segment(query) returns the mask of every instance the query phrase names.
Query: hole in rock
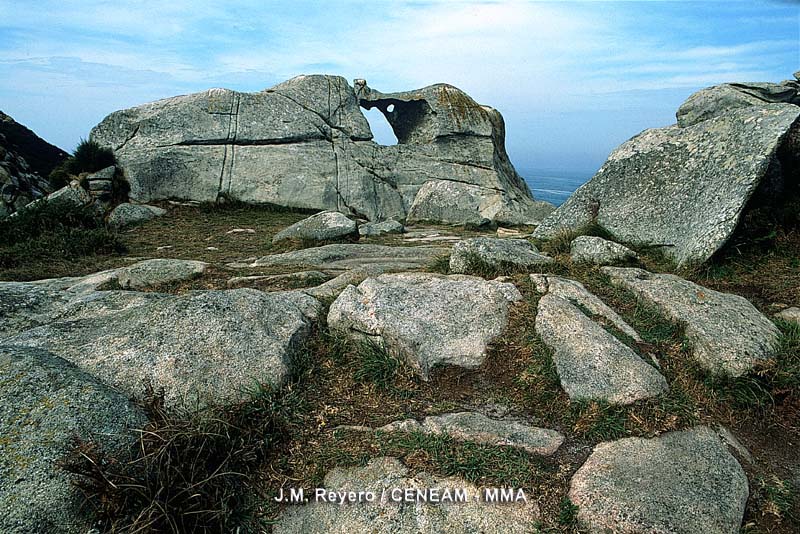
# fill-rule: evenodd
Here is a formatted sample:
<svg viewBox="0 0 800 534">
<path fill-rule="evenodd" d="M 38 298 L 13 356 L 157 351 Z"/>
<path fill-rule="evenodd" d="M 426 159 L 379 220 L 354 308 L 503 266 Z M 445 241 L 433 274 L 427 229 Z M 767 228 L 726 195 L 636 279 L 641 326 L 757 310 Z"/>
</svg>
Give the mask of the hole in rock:
<svg viewBox="0 0 800 534">
<path fill-rule="evenodd" d="M 362 109 L 363 112 L 367 119 L 374 137 L 374 141 L 379 144 L 384 146 L 395 145 L 399 142 L 391 126 L 382 112 L 376 106 L 371 109 Z M 389 106 L 393 108 L 394 105 Z"/>
</svg>

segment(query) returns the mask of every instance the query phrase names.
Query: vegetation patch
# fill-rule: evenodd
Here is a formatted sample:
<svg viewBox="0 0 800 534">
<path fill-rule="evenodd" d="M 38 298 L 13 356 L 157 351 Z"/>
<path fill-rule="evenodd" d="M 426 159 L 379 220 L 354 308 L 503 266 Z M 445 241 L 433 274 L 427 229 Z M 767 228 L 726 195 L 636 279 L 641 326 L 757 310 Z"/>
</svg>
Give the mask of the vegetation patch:
<svg viewBox="0 0 800 534">
<path fill-rule="evenodd" d="M 53 264 L 66 265 L 78 258 L 89 256 L 120 253 L 125 250 L 124 244 L 114 232 L 106 228 L 104 223 L 91 206 L 78 207 L 64 203 L 50 203 L 46 201 L 41 201 L 11 216 L 0 220 L 0 269 L 10 269 L 15 273 L 14 278 L 30 279 L 39 277 L 46 265 Z"/>
</svg>

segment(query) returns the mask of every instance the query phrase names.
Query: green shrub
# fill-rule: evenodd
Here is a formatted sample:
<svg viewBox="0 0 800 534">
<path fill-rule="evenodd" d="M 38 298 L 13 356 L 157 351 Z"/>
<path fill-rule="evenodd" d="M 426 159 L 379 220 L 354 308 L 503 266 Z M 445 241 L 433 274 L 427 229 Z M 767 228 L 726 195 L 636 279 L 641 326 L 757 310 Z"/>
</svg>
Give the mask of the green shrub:
<svg viewBox="0 0 800 534">
<path fill-rule="evenodd" d="M 73 175 L 78 175 L 84 172 L 93 173 L 113 165 L 117 165 L 116 157 L 110 148 L 103 147 L 94 141 L 83 139 L 79 144 L 71 157 L 67 159 L 66 171 Z"/>
<path fill-rule="evenodd" d="M 115 233 L 107 229 L 103 221 L 90 206 L 81 207 L 42 201 L 19 212 L 14 216 L 0 220 L 0 268 L 9 268 L 55 259 L 72 259 L 83 256 L 124 251 L 124 247 Z"/>
</svg>

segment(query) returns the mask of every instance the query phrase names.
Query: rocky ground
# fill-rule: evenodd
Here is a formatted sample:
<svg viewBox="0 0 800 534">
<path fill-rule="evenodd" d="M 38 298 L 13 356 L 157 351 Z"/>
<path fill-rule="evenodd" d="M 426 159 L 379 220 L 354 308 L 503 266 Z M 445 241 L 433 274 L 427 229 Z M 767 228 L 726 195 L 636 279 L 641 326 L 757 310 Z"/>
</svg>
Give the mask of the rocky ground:
<svg viewBox="0 0 800 534">
<path fill-rule="evenodd" d="M 65 262 L 33 261 L 0 270 L 0 387 L 8 417 L 1 417 L 0 517 L 5 532 L 45 529 L 55 521 L 80 533 L 98 518 L 120 530 L 131 524 L 145 528 L 201 528 L 189 516 L 229 531 L 240 525 L 273 532 L 447 531 L 562 532 L 796 532 L 800 527 L 800 506 L 794 496 L 800 483 L 800 329 L 790 309 L 800 306 L 800 236 L 797 229 L 778 229 L 772 241 L 727 248 L 703 268 L 677 271 L 662 257 L 589 236 L 573 240 L 566 233 L 546 243 L 530 238 L 530 229 L 488 231 L 426 225 L 359 229 L 349 220 L 267 208 L 163 203 L 166 214 L 118 232 L 126 252 L 96 254 Z M 272 500 L 283 488 L 359 490 L 394 488 L 458 488 L 477 495 L 484 486 L 523 489 L 527 503 L 289 505 Z M 79 511 L 80 494 L 69 485 L 78 483 L 99 515 L 92 519 Z M 25 484 L 25 503 L 17 499 L 19 484 Z"/>
</svg>

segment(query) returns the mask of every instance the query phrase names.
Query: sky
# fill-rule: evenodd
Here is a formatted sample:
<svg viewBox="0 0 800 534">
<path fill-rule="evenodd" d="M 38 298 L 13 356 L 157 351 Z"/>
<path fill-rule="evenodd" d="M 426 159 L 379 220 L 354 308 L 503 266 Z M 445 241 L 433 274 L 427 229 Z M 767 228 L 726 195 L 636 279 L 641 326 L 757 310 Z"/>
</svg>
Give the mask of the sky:
<svg viewBox="0 0 800 534">
<path fill-rule="evenodd" d="M 596 170 L 617 145 L 644 129 L 675 123 L 674 111 L 692 92 L 713 84 L 734 81 L 782 81 L 800 68 L 800 3 L 774 0 L 577 2 L 453 1 L 358 1 L 170 0 L 110 1 L 92 0 L 0 0 L 0 108 L 47 140 L 70 151 L 107 113 L 162 98 L 220 87 L 256 92 L 299 74 L 325 73 L 367 79 L 370 86 L 384 92 L 403 91 L 441 82 L 458 86 L 479 102 L 496 108 L 505 116 L 508 152 L 517 169 Z M 378 142 L 392 143 L 390 129 L 382 118 L 369 115 Z"/>
</svg>

